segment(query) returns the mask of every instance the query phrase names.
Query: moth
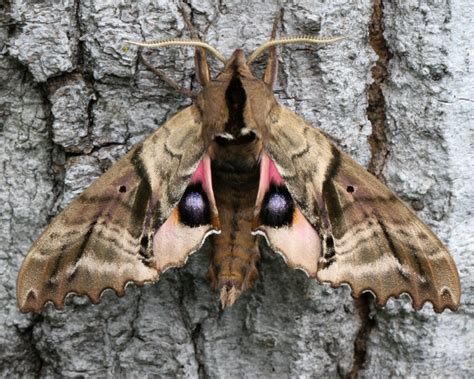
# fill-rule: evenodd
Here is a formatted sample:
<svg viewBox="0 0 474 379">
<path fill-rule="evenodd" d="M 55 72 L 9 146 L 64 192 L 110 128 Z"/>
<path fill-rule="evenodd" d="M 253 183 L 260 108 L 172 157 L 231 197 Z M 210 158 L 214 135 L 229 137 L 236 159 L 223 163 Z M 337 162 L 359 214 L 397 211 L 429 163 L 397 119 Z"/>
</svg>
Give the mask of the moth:
<svg viewBox="0 0 474 379">
<path fill-rule="evenodd" d="M 378 305 L 383 306 L 390 297 L 408 293 L 412 299 L 413 307 L 418 310 L 429 300 L 437 312 L 457 309 L 460 301 L 460 282 L 454 261 L 446 248 L 429 228 L 381 182 L 333 144 L 324 134 L 287 108 L 278 104 L 272 90 L 277 72 L 276 46 L 284 44 L 329 42 L 338 39 L 322 39 L 308 36 L 277 39 L 273 37 L 246 58 L 239 48 L 227 59 L 214 48 L 198 39 L 135 43 L 147 47 L 190 45 L 196 48 L 197 73 L 203 88 L 192 105 L 177 113 L 146 139 L 137 145 L 58 215 L 31 248 L 20 269 L 17 284 L 17 298 L 22 312 L 41 312 L 45 303 L 52 302 L 56 308 L 62 309 L 69 293 L 88 296 L 92 303 L 98 303 L 104 289 L 111 288 L 121 297 L 129 281 L 140 285 L 158 280 L 167 269 L 183 266 L 189 255 L 198 250 L 207 238 L 210 244 L 209 275 L 212 288 L 219 292 L 222 307 L 232 306 L 242 292 L 249 289 L 258 276 L 257 265 L 262 240 L 283 257 L 289 267 L 302 270 L 310 277 L 336 287 L 349 284 L 356 299 L 368 290 L 374 294 Z M 259 79 L 252 72 L 250 64 L 267 50 L 269 55 L 263 78 Z M 224 63 L 224 69 L 212 79 L 206 57 L 208 53 Z"/>
</svg>

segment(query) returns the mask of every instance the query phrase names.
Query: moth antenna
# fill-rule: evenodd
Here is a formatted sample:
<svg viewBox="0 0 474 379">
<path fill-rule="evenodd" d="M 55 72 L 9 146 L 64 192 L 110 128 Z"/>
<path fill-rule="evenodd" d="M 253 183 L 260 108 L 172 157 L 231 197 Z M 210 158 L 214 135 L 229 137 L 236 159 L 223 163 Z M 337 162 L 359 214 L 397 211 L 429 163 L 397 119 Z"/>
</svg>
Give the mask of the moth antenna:
<svg viewBox="0 0 474 379">
<path fill-rule="evenodd" d="M 278 57 L 276 49 L 276 45 L 269 48 L 269 53 L 265 70 L 263 77 L 263 81 L 272 88 L 275 84 L 277 79 L 278 67 Z M 279 27 L 282 22 L 283 16 L 283 8 L 280 8 L 276 14 L 273 24 L 271 36 L 270 40 L 275 40 L 277 35 L 277 31 Z"/>
<path fill-rule="evenodd" d="M 173 46 L 185 46 L 200 47 L 205 49 L 221 62 L 226 63 L 226 60 L 222 54 L 216 49 L 210 45 L 198 39 L 165 39 L 158 41 L 132 41 L 126 40 L 125 43 L 148 48 L 155 48 Z"/>
<path fill-rule="evenodd" d="M 197 48 L 195 51 L 194 57 L 196 74 L 198 82 L 203 86 L 209 82 L 211 74 L 210 71 L 206 55 L 206 52 L 204 48 Z M 178 8 L 187 27 L 191 34 L 191 38 L 194 40 L 201 40 L 197 31 L 190 17 L 186 11 L 184 7 L 186 3 L 181 3 Z"/>
<path fill-rule="evenodd" d="M 261 55 L 268 49 L 274 46 L 281 45 L 301 43 L 312 44 L 317 44 L 330 43 L 338 41 L 345 38 L 347 36 L 324 37 L 317 37 L 309 35 L 302 35 L 304 36 L 285 37 L 278 39 L 268 41 L 263 44 L 252 53 L 247 60 L 248 65 Z"/>
</svg>

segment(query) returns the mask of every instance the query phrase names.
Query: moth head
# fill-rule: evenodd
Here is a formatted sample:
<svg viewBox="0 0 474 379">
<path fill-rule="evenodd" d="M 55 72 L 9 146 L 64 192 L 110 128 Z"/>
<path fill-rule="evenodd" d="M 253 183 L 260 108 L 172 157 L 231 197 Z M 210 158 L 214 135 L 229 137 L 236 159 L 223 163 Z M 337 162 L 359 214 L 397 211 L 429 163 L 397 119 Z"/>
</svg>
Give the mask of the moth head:
<svg viewBox="0 0 474 379">
<path fill-rule="evenodd" d="M 196 104 L 202 117 L 203 131 L 203 136 L 209 143 L 214 142 L 218 145 L 242 145 L 258 140 L 264 140 L 271 124 L 272 112 L 276 110 L 277 103 L 274 97 L 272 88 L 276 79 L 277 65 L 276 46 L 280 45 L 308 43 L 313 44 L 330 43 L 341 39 L 345 37 L 322 38 L 310 36 L 296 36 L 277 39 L 273 38 L 260 46 L 246 58 L 242 49 L 236 49 L 228 60 L 216 49 L 210 45 L 198 39 L 172 39 L 150 42 L 139 42 L 127 41 L 127 43 L 150 48 L 155 48 L 175 45 L 182 46 L 191 46 L 196 48 L 195 58 L 197 75 L 203 87 L 202 91 L 197 95 Z M 252 72 L 250 64 L 267 51 L 269 51 L 269 57 L 263 78 L 259 79 Z M 224 67 L 215 78 L 211 78 L 208 62 L 206 57 L 207 53 L 223 63 Z"/>
<path fill-rule="evenodd" d="M 262 139 L 266 135 L 269 124 L 269 116 L 276 103 L 273 92 L 265 82 L 256 78 L 248 64 L 243 50 L 237 49 L 227 61 L 222 71 L 214 78 L 209 81 L 198 96 L 196 103 L 203 117 L 204 133 L 208 139 L 220 145 L 239 145 Z"/>
</svg>

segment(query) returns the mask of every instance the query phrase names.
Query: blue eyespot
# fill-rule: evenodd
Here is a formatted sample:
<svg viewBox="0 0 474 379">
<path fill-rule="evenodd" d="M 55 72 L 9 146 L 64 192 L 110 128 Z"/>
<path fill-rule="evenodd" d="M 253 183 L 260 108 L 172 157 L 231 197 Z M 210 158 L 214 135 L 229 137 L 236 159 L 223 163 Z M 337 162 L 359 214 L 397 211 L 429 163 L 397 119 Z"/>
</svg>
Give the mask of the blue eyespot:
<svg viewBox="0 0 474 379">
<path fill-rule="evenodd" d="M 285 185 L 278 186 L 272 183 L 262 203 L 261 218 L 262 224 L 278 228 L 279 227 L 291 225 L 293 220 L 294 206 L 294 202 Z"/>
<path fill-rule="evenodd" d="M 209 202 L 207 196 L 200 183 L 198 183 L 188 186 L 181 199 L 178 205 L 178 210 L 180 218 L 180 222 L 191 227 L 197 227 L 203 225 L 211 224 L 211 215 Z"/>
</svg>

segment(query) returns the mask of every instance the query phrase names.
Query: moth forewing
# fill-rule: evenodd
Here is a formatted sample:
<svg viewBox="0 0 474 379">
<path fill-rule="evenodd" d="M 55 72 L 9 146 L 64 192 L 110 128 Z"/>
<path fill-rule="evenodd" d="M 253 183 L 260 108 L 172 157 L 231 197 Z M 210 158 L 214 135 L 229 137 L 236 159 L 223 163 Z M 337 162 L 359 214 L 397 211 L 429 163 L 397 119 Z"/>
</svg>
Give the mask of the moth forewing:
<svg viewBox="0 0 474 379">
<path fill-rule="evenodd" d="M 280 118 L 276 120 L 270 129 L 271 134 L 266 149 L 302 213 L 318 231 L 323 245 L 318 265 L 317 279 L 322 282 L 330 282 L 334 287 L 346 283 L 351 287 L 355 298 L 367 291 L 375 293 L 378 305 L 384 305 L 388 298 L 406 293 L 412 298 L 414 309 L 420 309 L 426 301 L 431 301 L 436 312 L 442 312 L 446 307 L 456 311 L 460 300 L 460 282 L 455 264 L 448 250 L 434 234 L 406 205 L 375 177 L 330 143 L 325 136 L 289 110 L 282 109 Z M 294 254 L 287 249 L 286 255 L 291 258 Z M 308 269 L 313 267 L 313 262 L 307 261 Z"/>
<path fill-rule="evenodd" d="M 133 282 L 139 284 L 156 281 L 163 270 L 184 264 L 188 255 L 200 247 L 205 237 L 218 231 L 217 216 L 213 196 L 206 181 L 210 179 L 208 170 L 198 169 L 202 163 L 206 147 L 203 140 L 199 115 L 195 107 L 191 106 L 180 112 L 168 121 L 146 140 L 135 147 L 86 190 L 57 216 L 28 252 L 20 270 L 17 282 L 17 296 L 21 311 L 40 312 L 46 302 L 50 301 L 58 308 L 62 308 L 67 293 L 86 295 L 96 304 L 103 290 L 109 287 L 122 296 L 126 283 Z M 168 222 L 166 230 L 161 232 L 159 243 L 155 241 L 155 236 L 167 220 L 182 217 L 182 214 L 171 214 L 191 181 L 198 188 L 194 193 L 194 199 L 200 204 L 206 203 L 211 211 L 198 219 L 199 227 Z M 173 254 L 169 257 L 169 237 L 181 242 L 173 244 Z"/>
</svg>

